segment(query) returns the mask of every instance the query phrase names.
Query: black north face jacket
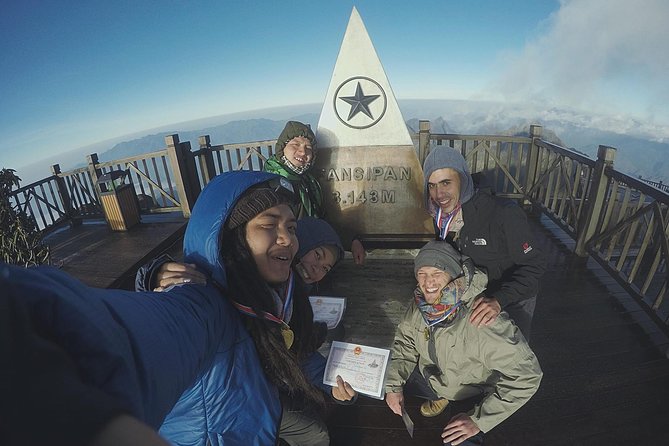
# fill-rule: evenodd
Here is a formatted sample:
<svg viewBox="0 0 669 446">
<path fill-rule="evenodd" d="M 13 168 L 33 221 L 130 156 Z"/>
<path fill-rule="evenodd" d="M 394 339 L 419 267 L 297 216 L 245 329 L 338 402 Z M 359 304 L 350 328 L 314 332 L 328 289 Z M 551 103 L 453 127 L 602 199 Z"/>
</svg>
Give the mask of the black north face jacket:
<svg viewBox="0 0 669 446">
<path fill-rule="evenodd" d="M 486 271 L 489 279 L 486 295 L 494 296 L 503 308 L 512 303 L 517 302 L 536 296 L 539 290 L 539 281 L 546 268 L 544 257 L 534 242 L 524 211 L 513 201 L 493 196 L 484 188 L 476 191 L 472 198 L 462 205 L 464 225 L 454 240 L 455 233 L 449 233 L 447 240 L 463 254 L 471 257 L 476 266 Z"/>
</svg>

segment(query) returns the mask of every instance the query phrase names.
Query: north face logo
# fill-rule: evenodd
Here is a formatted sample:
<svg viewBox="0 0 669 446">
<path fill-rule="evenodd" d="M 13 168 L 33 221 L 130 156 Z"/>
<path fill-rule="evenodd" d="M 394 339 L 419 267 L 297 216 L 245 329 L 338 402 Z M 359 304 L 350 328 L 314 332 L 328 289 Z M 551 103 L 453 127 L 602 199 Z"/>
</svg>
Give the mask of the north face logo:
<svg viewBox="0 0 669 446">
<path fill-rule="evenodd" d="M 532 250 L 533 248 L 529 245 L 530 244 L 526 242 L 522 245 L 524 255 L 525 254 L 526 254 Z"/>
</svg>

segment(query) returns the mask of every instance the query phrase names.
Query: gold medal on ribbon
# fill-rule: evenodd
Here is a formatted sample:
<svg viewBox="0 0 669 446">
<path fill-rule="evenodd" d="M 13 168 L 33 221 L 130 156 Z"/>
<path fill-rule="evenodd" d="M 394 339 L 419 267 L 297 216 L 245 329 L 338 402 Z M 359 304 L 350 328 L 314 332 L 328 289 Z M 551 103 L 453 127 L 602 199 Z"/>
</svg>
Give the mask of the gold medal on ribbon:
<svg viewBox="0 0 669 446">
<path fill-rule="evenodd" d="M 281 328 L 281 333 L 282 335 L 287 349 L 290 349 L 294 341 L 294 332 L 290 329 L 288 325 L 283 325 Z"/>
</svg>

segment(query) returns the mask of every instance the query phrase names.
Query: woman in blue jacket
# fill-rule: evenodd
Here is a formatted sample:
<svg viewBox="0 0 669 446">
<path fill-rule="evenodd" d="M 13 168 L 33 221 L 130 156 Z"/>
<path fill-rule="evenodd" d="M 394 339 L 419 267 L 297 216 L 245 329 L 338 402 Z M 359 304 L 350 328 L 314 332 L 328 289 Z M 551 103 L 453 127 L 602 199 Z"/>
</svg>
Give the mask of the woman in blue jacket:
<svg viewBox="0 0 669 446">
<path fill-rule="evenodd" d="M 322 423 L 287 416 L 297 412 L 285 410 L 282 417 L 281 399 L 290 403 L 289 409 L 320 407 L 324 396 L 308 380 L 297 363 L 313 350 L 313 324 L 302 295 L 290 300 L 290 264 L 297 249 L 292 211 L 286 204 L 291 198 L 282 194 L 275 175 L 265 173 L 235 172 L 218 176 L 203 191 L 195 207 L 184 238 L 184 257 L 206 272 L 210 279 L 207 285 L 176 286 L 167 293 L 135 293 L 116 290 L 98 290 L 87 287 L 63 273 L 51 268 L 26 269 L 4 265 L 0 267 L 0 285 L 10 295 L 25 299 L 32 320 L 41 333 L 65 349 L 76 363 L 85 382 L 106 392 L 124 403 L 131 414 L 155 427 L 163 423 L 161 432 L 173 442 L 193 444 L 262 445 L 276 443 L 279 427 L 290 444 L 325 444 L 327 434 Z M 336 400 L 349 400 L 356 394 L 342 383 L 331 391 Z M 258 202 L 273 206 L 259 212 L 265 220 L 254 214 Z M 263 194 L 244 194 L 248 189 L 270 191 Z M 178 398 L 178 405 L 165 417 Z M 322 430 L 313 434 L 313 425 Z"/>
<path fill-rule="evenodd" d="M 184 239 L 186 256 L 209 274 L 212 280 L 206 285 L 173 288 L 167 293 L 142 293 L 89 288 L 65 273 L 51 267 L 23 268 L 0 263 L 0 290 L 11 298 L 21 299 L 31 324 L 40 335 L 62 348 L 74 362 L 85 385 L 99 389 L 119 401 L 125 411 L 154 428 L 158 428 L 182 394 L 210 365 L 215 354 L 222 374 L 229 386 L 224 394 L 227 402 L 234 408 L 234 416 L 228 417 L 231 430 L 240 427 L 232 444 L 272 444 L 275 440 L 281 409 L 277 389 L 269 380 L 257 355 L 254 340 L 250 335 L 238 311 L 223 292 L 227 284 L 226 275 L 219 254 L 221 250 L 219 236 L 222 224 L 239 195 L 251 186 L 277 178 L 269 174 L 247 175 L 240 173 L 220 177 L 204 190 L 191 216 Z"/>
<path fill-rule="evenodd" d="M 204 271 L 209 283 L 214 282 L 234 305 L 247 330 L 245 335 L 253 340 L 263 373 L 274 386 L 284 412 L 276 420 L 276 434 L 292 445 L 325 445 L 329 443 L 327 429 L 320 416 L 324 403 L 323 388 L 317 387 L 322 375 L 323 358 L 316 351 L 325 334 L 316 328 L 307 295 L 303 287 L 297 286 L 291 266 L 299 246 L 296 235 L 297 223 L 292 208 L 294 196 L 286 191 L 293 190 L 289 182 L 275 175 L 261 172 L 230 172 L 217 177 L 203 190 L 194 208 L 193 214 L 201 208 L 220 207 L 220 201 L 228 202 L 223 211 L 196 225 L 189 224 L 184 239 L 184 259 Z M 230 400 L 228 393 L 239 393 L 236 388 L 246 381 L 245 370 L 235 374 L 236 359 L 224 353 L 216 355 L 212 364 L 182 396 L 160 429 L 160 433 L 175 444 L 192 445 L 262 445 L 273 444 L 275 438 L 258 436 L 257 421 L 251 417 L 240 418 L 240 412 L 253 415 L 255 405 L 267 404 L 261 395 L 249 393 L 243 401 Z M 352 400 L 356 395 L 349 385 L 340 381 L 339 386 L 327 390 L 337 400 Z M 189 241 L 205 239 L 211 247 L 204 254 L 192 251 Z M 187 284 L 178 288 L 197 288 L 202 285 Z"/>
</svg>

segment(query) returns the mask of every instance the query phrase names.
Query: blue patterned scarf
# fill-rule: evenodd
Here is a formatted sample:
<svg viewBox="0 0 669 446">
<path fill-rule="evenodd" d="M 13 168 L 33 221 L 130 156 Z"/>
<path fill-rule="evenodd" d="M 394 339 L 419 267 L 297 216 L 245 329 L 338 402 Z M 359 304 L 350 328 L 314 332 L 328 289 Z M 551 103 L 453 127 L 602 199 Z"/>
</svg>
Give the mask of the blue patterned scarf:
<svg viewBox="0 0 669 446">
<path fill-rule="evenodd" d="M 463 277 L 458 277 L 443 288 L 439 299 L 433 304 L 426 303 L 423 293 L 417 285 L 414 294 L 415 302 L 428 327 L 446 321 L 448 324 L 454 320 L 459 308 L 462 306 L 461 298 L 467 288 L 467 280 Z"/>
</svg>

